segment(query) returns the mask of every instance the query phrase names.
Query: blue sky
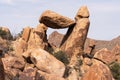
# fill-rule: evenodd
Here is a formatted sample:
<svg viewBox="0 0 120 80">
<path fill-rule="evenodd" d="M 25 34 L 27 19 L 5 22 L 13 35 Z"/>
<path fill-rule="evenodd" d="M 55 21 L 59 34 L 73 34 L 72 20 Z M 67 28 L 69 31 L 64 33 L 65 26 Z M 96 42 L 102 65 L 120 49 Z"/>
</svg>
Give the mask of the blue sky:
<svg viewBox="0 0 120 80">
<path fill-rule="evenodd" d="M 72 18 L 70 19 L 74 19 L 74 17 L 76 14 L 76 13 L 80 7 L 80 6 L 85 5 L 87 5 L 90 12 L 90 23 L 91 21 L 90 28 L 88 33 L 88 37 L 96 39 L 105 40 L 111 40 L 111 39 L 116 37 L 120 35 L 120 0 L 99 0 L 100 1 L 96 0 L 0 0 L 0 26 L 4 26 L 8 27 L 11 31 L 12 34 L 16 34 L 20 32 L 24 27 L 28 26 L 32 27 L 36 27 L 39 22 L 39 18 L 42 12 L 49 9 L 50 10 L 54 11 L 63 15 Z M 49 29 L 47 33 L 49 34 L 53 31 L 54 31 L 53 29 Z M 67 31 L 65 30 L 60 30 L 61 33 L 65 33 Z"/>
</svg>

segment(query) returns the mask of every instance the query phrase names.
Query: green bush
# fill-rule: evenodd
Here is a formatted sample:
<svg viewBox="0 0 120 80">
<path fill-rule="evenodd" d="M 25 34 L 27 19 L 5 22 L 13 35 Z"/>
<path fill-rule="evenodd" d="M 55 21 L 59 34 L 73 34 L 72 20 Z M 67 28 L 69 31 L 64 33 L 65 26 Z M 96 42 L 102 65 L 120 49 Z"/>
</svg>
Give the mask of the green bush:
<svg viewBox="0 0 120 80">
<path fill-rule="evenodd" d="M 120 64 L 116 62 L 110 65 L 110 69 L 114 78 L 116 79 L 114 80 L 120 80 Z"/>
<path fill-rule="evenodd" d="M 53 54 L 55 57 L 66 65 L 70 62 L 69 61 L 67 56 L 63 51 L 59 51 L 57 52 L 56 52 Z"/>
</svg>

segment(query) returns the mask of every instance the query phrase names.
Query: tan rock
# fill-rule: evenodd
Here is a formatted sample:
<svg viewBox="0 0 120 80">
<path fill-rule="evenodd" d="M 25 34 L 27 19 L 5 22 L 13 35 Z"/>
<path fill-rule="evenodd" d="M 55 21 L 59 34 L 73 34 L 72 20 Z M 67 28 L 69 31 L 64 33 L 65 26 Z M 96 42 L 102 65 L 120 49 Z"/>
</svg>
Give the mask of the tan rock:
<svg viewBox="0 0 120 80">
<path fill-rule="evenodd" d="M 102 49 L 95 53 L 94 57 L 98 59 L 99 59 L 107 64 L 109 64 L 115 61 L 115 54 L 112 53 L 112 52 L 105 48 Z"/>
<path fill-rule="evenodd" d="M 30 27 L 27 27 L 23 29 L 22 38 L 24 40 L 27 42 L 29 40 L 31 29 Z"/>
<path fill-rule="evenodd" d="M 66 54 L 70 56 L 73 55 L 74 51 L 78 49 L 79 52 L 81 48 L 82 50 L 84 46 L 84 45 L 88 30 L 89 26 L 89 22 L 90 24 L 89 19 L 85 18 L 78 20 L 71 34 L 61 47 L 61 48 Z"/>
<path fill-rule="evenodd" d="M 14 42 L 13 43 L 13 48 L 15 52 L 15 54 L 13 55 L 20 56 L 21 56 L 23 52 L 25 52 L 27 49 L 27 42 L 25 41 L 21 38 L 19 39 Z"/>
<path fill-rule="evenodd" d="M 36 73 L 36 69 L 30 67 L 28 68 L 22 72 L 19 76 L 19 80 L 37 80 L 35 79 Z"/>
<path fill-rule="evenodd" d="M 51 55 L 47 52 L 46 51 L 39 48 L 40 49 L 35 49 L 35 50 L 31 52 L 31 60 L 38 69 L 47 73 L 54 74 L 61 77 L 63 76 L 65 69 L 65 68 L 64 64 Z"/>
<path fill-rule="evenodd" d="M 4 80 L 4 71 L 3 64 L 0 57 L 0 80 Z"/>
<path fill-rule="evenodd" d="M 114 80 L 112 75 L 108 67 L 106 67 L 108 66 L 99 61 L 95 60 L 94 64 L 91 66 L 87 73 L 85 73 L 81 79 L 82 80 Z"/>
<path fill-rule="evenodd" d="M 74 21 L 67 17 L 65 17 L 59 14 L 49 10 L 48 10 L 44 12 L 43 12 L 39 20 L 40 23 L 43 23 L 47 26 L 51 28 L 58 29 L 62 28 L 66 28 L 73 25 L 74 23 L 75 25 Z"/>
<path fill-rule="evenodd" d="M 80 8 L 77 13 L 75 19 L 75 20 L 79 20 L 81 18 L 88 18 L 89 16 L 89 12 L 87 6 L 84 6 L 80 7 Z"/>
<path fill-rule="evenodd" d="M 49 74 L 41 71 L 37 71 L 36 78 L 36 80 L 66 80 L 64 78 L 57 76 L 53 74 Z"/>
<path fill-rule="evenodd" d="M 63 39 L 64 35 L 57 32 L 57 31 L 53 31 L 55 32 L 51 32 L 53 33 L 49 35 L 48 42 L 49 44 L 58 48 L 59 48 Z"/>
<path fill-rule="evenodd" d="M 47 27 L 43 24 L 39 24 L 36 28 L 31 30 L 30 37 L 28 43 L 28 49 L 30 49 L 37 48 L 46 49 L 48 45 L 47 42 L 47 37 L 46 33 Z"/>
<path fill-rule="evenodd" d="M 7 56 L 4 58 L 2 58 L 2 61 L 5 74 L 5 80 L 12 80 L 18 77 L 16 76 L 21 72 L 20 69 L 21 71 L 24 67 L 25 63 L 23 58 L 17 57 Z"/>
</svg>

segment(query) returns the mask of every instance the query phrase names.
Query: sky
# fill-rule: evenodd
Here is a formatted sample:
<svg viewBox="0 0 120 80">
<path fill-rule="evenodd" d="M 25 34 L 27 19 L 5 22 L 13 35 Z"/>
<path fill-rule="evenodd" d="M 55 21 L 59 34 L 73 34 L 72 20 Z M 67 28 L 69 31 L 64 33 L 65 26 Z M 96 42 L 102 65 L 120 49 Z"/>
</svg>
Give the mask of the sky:
<svg viewBox="0 0 120 80">
<path fill-rule="evenodd" d="M 20 32 L 23 28 L 28 26 L 32 27 L 36 27 L 39 23 L 39 18 L 43 11 L 47 10 L 51 10 L 56 12 L 64 16 L 66 16 L 74 20 L 74 18 L 78 10 L 81 6 L 85 5 L 88 7 L 90 14 L 90 26 L 88 34 L 89 39 L 90 38 L 102 40 L 110 40 L 120 35 L 120 0 L 0 0 L 0 26 L 4 27 L 8 27 L 13 35 L 14 35 Z M 54 31 L 56 29 L 51 29 L 49 28 L 47 32 L 48 35 Z M 65 34 L 67 30 L 65 29 L 63 30 L 59 30 L 59 32 Z"/>
</svg>

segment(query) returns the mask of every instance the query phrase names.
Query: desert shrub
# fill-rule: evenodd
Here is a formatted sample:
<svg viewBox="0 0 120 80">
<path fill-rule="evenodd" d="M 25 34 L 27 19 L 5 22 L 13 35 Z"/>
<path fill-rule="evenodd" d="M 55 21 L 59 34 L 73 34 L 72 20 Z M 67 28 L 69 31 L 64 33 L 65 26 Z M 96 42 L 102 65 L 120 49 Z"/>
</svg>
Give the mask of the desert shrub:
<svg viewBox="0 0 120 80">
<path fill-rule="evenodd" d="M 66 65 L 70 62 L 69 61 L 67 56 L 63 51 L 59 51 L 57 52 L 56 52 L 53 54 L 55 57 Z"/>
<path fill-rule="evenodd" d="M 116 79 L 114 80 L 120 80 L 120 63 L 115 62 L 110 65 L 110 69 L 114 78 Z"/>
<path fill-rule="evenodd" d="M 7 32 L 2 30 L 2 28 L 0 28 L 0 35 L 3 39 L 6 34 L 7 36 Z"/>
</svg>

